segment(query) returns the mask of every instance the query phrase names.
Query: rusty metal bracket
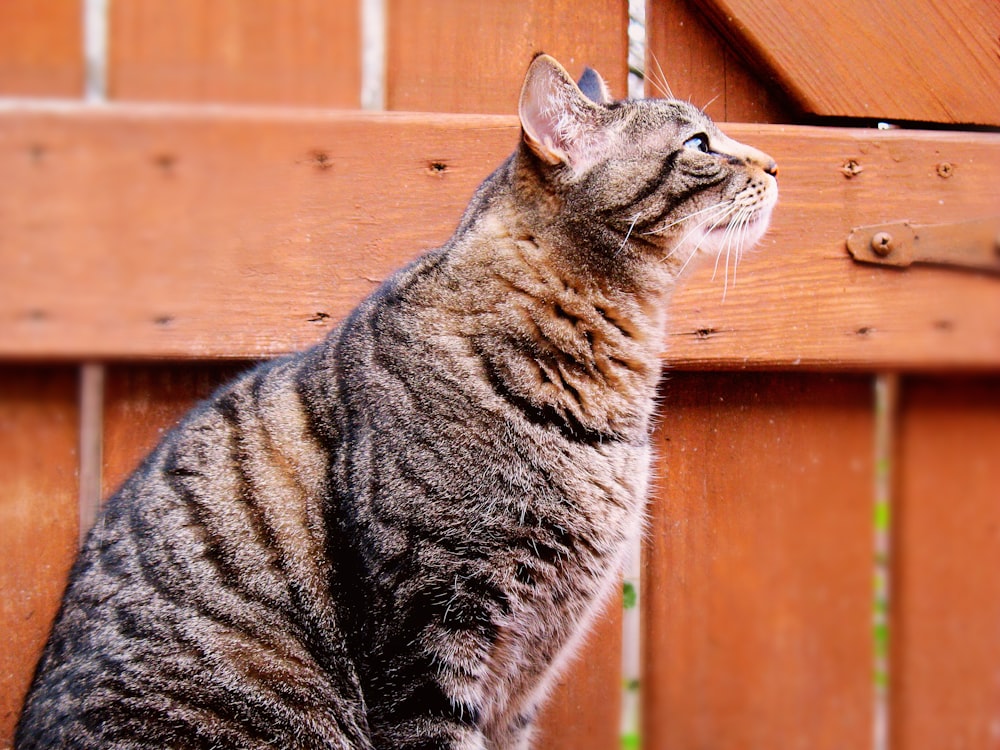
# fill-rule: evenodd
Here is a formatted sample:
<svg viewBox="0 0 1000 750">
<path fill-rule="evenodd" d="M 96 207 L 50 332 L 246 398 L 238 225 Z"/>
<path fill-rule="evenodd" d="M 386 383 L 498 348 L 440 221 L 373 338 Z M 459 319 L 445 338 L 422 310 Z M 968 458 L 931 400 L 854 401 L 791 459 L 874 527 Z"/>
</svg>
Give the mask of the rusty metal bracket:
<svg viewBox="0 0 1000 750">
<path fill-rule="evenodd" d="M 1000 273 L 1000 216 L 984 219 L 944 224 L 926 225 L 911 224 L 907 221 L 854 228 L 847 238 L 847 250 L 855 261 L 895 267 L 906 267 L 914 263 L 952 266 Z"/>
</svg>

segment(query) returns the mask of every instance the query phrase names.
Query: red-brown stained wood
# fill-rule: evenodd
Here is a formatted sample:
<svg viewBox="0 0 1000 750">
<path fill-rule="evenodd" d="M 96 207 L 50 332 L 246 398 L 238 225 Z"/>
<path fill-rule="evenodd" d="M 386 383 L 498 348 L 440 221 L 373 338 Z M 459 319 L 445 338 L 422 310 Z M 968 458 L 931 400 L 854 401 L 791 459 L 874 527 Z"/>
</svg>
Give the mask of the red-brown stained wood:
<svg viewBox="0 0 1000 750">
<path fill-rule="evenodd" d="M 56 611 L 77 546 L 77 380 L 73 367 L 7 366 L 0 370 L 0 559 L 0 741 L 0 747 L 9 747 L 18 714 Z"/>
<path fill-rule="evenodd" d="M 475 187 L 515 146 L 519 134 L 514 118 L 490 116 L 235 111 L 225 114 L 134 106 L 93 113 L 0 113 L 0 155 L 9 188 L 1 190 L 0 356 L 256 358 L 298 349 L 316 341 L 389 273 L 422 251 L 446 241 Z M 683 367 L 989 367 L 1000 363 L 1000 299 L 995 276 L 919 266 L 902 271 L 855 264 L 844 246 L 852 227 L 907 218 L 917 223 L 951 222 L 996 212 L 1000 139 L 989 133 L 939 133 L 732 124 L 728 132 L 777 158 L 781 194 L 770 231 L 759 247 L 741 260 L 734 282 L 732 264 L 704 262 L 675 295 L 665 351 L 670 362 Z"/>
<path fill-rule="evenodd" d="M 82 96 L 84 88 L 84 75 L 82 0 L 3 0 L 0 4 L 0 96 Z"/>
<path fill-rule="evenodd" d="M 112 493 L 143 459 L 195 404 L 211 395 L 219 385 L 229 381 L 250 367 L 251 363 L 162 363 L 154 364 L 112 365 L 108 369 L 105 401 L 102 488 L 104 498 Z"/>
<path fill-rule="evenodd" d="M 865 0 L 843 0 L 833 3 L 823 0 L 711 0 L 702 6 L 716 17 L 716 27 L 771 71 L 806 112 L 824 116 L 1000 125 L 1000 67 L 997 56 L 1000 33 L 1000 4 L 993 0 L 888 0 L 874 4 Z"/>
<path fill-rule="evenodd" d="M 751 69 L 712 28 L 702 10 L 691 0 L 663 0 L 647 4 L 645 29 L 646 33 L 645 96 L 665 97 L 672 96 L 695 103 L 716 120 L 732 122 L 793 122 L 793 116 L 781 90 L 777 85 Z"/>
<path fill-rule="evenodd" d="M 995 750 L 1000 742 L 1000 574 L 1000 377 L 902 379 L 898 446 L 894 468 L 895 477 L 890 637 L 891 750 Z"/>
<path fill-rule="evenodd" d="M 618 750 L 621 745 L 620 739 L 622 682 L 622 597 L 616 595 L 598 618 L 580 651 L 570 663 L 565 673 L 556 683 L 551 698 L 542 710 L 533 746 L 547 750 Z"/>
<path fill-rule="evenodd" d="M 110 9 L 108 92 L 113 99 L 247 103 L 357 107 L 360 96 L 360 3 L 355 0 L 212 0 L 144 0 L 140 2 L 111 2 Z"/>
<path fill-rule="evenodd" d="M 811 375 L 673 373 L 665 380 L 656 446 L 660 457 L 643 570 L 643 746 L 657 750 L 687 749 L 808 748 L 815 750 L 868 747 L 872 730 L 872 642 L 871 638 L 873 417 L 871 383 L 866 377 Z"/>
<path fill-rule="evenodd" d="M 387 44 L 386 107 L 395 110 L 478 113 L 515 113 L 522 79 L 532 56 L 541 50 L 554 56 L 576 77 L 587 65 L 599 71 L 618 97 L 626 94 L 628 4 L 619 0 L 517 0 L 509 2 L 469 2 L 465 0 L 388 0 L 387 5 Z"/>
</svg>

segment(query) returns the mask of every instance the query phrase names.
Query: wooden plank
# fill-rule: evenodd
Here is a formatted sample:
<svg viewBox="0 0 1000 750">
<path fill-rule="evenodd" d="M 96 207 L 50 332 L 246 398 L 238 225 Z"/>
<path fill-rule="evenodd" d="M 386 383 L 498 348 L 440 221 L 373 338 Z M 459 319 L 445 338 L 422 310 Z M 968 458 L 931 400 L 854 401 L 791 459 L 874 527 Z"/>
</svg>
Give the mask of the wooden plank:
<svg viewBox="0 0 1000 750">
<path fill-rule="evenodd" d="M 873 3 L 862 0 L 842 0 L 836 4 L 820 0 L 708 0 L 703 7 L 714 15 L 719 29 L 770 70 L 806 111 L 821 116 L 871 118 L 1000 126 L 1000 68 L 997 64 L 997 40 L 1000 35 L 1000 4 L 992 0 L 894 0 Z"/>
<path fill-rule="evenodd" d="M 898 478 L 894 503 L 894 543 L 890 637 L 890 725 L 892 750 L 996 750 L 1000 706 L 1000 562 L 1000 378 L 951 379 L 924 377 L 903 380 L 896 473 Z"/>
<path fill-rule="evenodd" d="M 710 24 L 703 11 L 691 0 L 648 0 L 646 11 L 646 96 L 673 96 L 693 102 L 718 121 L 737 122 L 794 122 L 792 111 L 779 86 L 751 69 Z"/>
<path fill-rule="evenodd" d="M 263 357 L 313 343 L 395 267 L 449 237 L 474 187 L 516 145 L 518 129 L 512 117 L 234 110 L 222 112 L 132 106 L 90 111 L 0 111 L 0 156 L 7 178 L 1 193 L 0 357 Z M 921 224 L 972 218 L 997 211 L 996 173 L 1000 172 L 1000 138 L 996 134 L 865 130 L 734 124 L 728 132 L 771 153 L 780 163 L 781 198 L 768 237 L 740 263 L 737 280 L 706 261 L 677 292 L 666 346 L 669 361 L 682 367 L 995 367 L 1000 360 L 1000 298 L 995 277 L 924 267 L 901 271 L 854 264 L 844 246 L 851 227 L 907 218 Z M 856 176 L 844 176 L 849 162 Z"/>
<path fill-rule="evenodd" d="M 115 490 L 162 438 L 196 403 L 212 394 L 218 386 L 229 381 L 253 364 L 248 362 L 226 363 L 189 363 L 125 364 L 109 366 L 106 381 L 102 485 L 102 496 L 106 497 Z"/>
<path fill-rule="evenodd" d="M 108 88 L 111 99 L 229 102 L 346 107 L 358 107 L 360 96 L 360 3 L 355 0 L 213 0 L 143 0 L 143 2 L 110 2 Z"/>
<path fill-rule="evenodd" d="M 814 750 L 868 747 L 871 736 L 873 695 L 871 634 L 873 417 L 871 381 L 862 377 L 792 374 L 674 374 L 665 381 L 657 446 L 661 479 L 653 503 L 643 570 L 643 744 L 652 748 L 810 748 Z"/>
<path fill-rule="evenodd" d="M 527 62 L 535 52 L 543 50 L 556 56 L 574 74 L 579 74 L 585 64 L 598 69 L 618 94 L 625 95 L 627 72 L 627 3 L 617 0 L 520 0 L 512 2 L 466 2 L 462 0 L 388 0 L 387 11 L 386 104 L 388 109 L 440 112 L 509 113 L 516 111 L 518 93 Z M 618 747 L 621 706 L 621 606 L 618 600 L 597 623 L 584 652 L 558 684 L 543 713 L 536 746 L 559 750 L 594 750 Z"/>
<path fill-rule="evenodd" d="M 84 70 L 82 16 L 82 0 L 4 0 L 0 5 L 0 96 L 82 96 L 84 88 Z"/>
<path fill-rule="evenodd" d="M 77 380 L 72 367 L 7 367 L 0 370 L 0 551 L 0 630 L 4 642 L 0 652 L 0 747 L 9 747 L 20 709 L 57 608 L 77 546 Z"/>
<path fill-rule="evenodd" d="M 113 109 L 67 114 L 0 114 L 0 152 L 9 188 L 0 189 L 0 256 L 6 271 L 0 277 L 3 330 L 0 346 L 7 354 L 77 356 L 89 350 L 96 356 L 262 357 L 313 343 L 394 268 L 448 236 L 475 186 L 518 138 L 510 118 L 344 114 L 318 115 L 287 110 L 277 114 L 232 109 L 221 115 L 132 106 L 120 116 Z"/>
<path fill-rule="evenodd" d="M 558 58 L 573 75 L 579 75 L 587 64 L 599 71 L 619 97 L 626 93 L 628 7 L 624 0 L 527 0 L 480 2 L 461 0 L 387 0 L 387 37 L 386 108 L 396 110 L 474 113 L 514 113 L 526 66 L 535 52 L 544 51 Z"/>
<path fill-rule="evenodd" d="M 582 648 L 554 688 L 552 696 L 541 713 L 539 724 L 532 746 L 549 750 L 618 750 L 621 746 L 620 738 L 622 683 L 622 601 L 620 596 L 614 598 L 600 616 Z"/>
</svg>

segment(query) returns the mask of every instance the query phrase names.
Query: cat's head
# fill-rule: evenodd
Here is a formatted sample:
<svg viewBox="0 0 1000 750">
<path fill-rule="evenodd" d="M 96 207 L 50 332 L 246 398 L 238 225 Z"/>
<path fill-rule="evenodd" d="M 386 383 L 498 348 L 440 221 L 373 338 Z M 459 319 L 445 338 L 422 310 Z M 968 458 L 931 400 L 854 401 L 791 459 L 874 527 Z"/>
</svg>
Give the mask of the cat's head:
<svg viewBox="0 0 1000 750">
<path fill-rule="evenodd" d="M 534 59 L 526 75 L 519 102 L 524 158 L 532 160 L 544 190 L 552 195 L 559 214 L 601 248 L 601 252 L 621 258 L 649 255 L 680 271 L 698 253 L 735 258 L 759 240 L 766 229 L 777 198 L 776 165 L 767 154 L 726 137 L 706 114 L 687 102 L 659 99 L 613 101 L 600 77 L 588 68 L 577 84 L 554 58 L 541 54 Z"/>
</svg>

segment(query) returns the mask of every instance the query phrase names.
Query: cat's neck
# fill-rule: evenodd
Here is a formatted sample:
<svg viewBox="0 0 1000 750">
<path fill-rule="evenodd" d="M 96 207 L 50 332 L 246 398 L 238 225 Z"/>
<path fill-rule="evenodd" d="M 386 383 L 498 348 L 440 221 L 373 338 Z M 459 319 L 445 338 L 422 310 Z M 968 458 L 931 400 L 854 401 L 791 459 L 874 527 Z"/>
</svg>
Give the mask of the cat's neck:
<svg viewBox="0 0 1000 750">
<path fill-rule="evenodd" d="M 558 195 L 546 188 L 535 162 L 522 146 L 480 188 L 469 207 L 452 242 L 481 263 L 502 265 L 509 272 L 538 280 L 546 285 L 551 296 L 570 289 L 578 299 L 606 312 L 630 328 L 634 339 L 640 341 L 658 356 L 665 327 L 666 309 L 676 281 L 672 268 L 662 262 L 645 248 L 636 246 L 613 232 L 600 232 L 593 229 L 597 223 L 573 215 Z"/>
<path fill-rule="evenodd" d="M 514 210 L 510 194 L 500 190 L 497 194 L 480 196 L 482 209 L 454 239 L 447 251 L 448 310 L 462 310 L 459 336 L 477 342 L 476 356 L 484 362 L 491 381 L 508 396 L 562 418 L 572 434 L 594 435 L 597 442 L 619 439 L 635 442 L 645 441 L 659 374 L 666 305 L 671 286 L 663 280 L 664 271 L 622 281 L 623 273 L 609 280 L 574 264 L 571 239 L 555 229 L 526 221 L 523 213 Z"/>
</svg>

